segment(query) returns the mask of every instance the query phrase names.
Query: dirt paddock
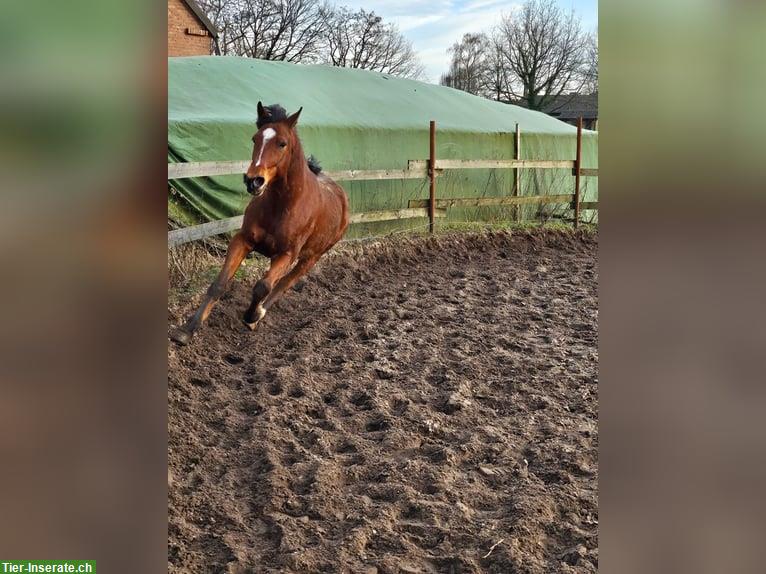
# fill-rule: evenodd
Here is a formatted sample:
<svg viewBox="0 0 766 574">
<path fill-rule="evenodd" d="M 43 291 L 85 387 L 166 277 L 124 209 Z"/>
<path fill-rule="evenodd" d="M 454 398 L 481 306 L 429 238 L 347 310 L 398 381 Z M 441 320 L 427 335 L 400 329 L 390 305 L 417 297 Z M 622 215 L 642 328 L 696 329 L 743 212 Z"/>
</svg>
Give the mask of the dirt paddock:
<svg viewBox="0 0 766 574">
<path fill-rule="evenodd" d="M 387 239 L 372 245 L 347 245 L 322 261 L 301 286 L 275 305 L 256 332 L 245 331 L 239 320 L 249 302 L 252 282 L 237 281 L 212 313 L 208 323 L 187 348 L 169 347 L 169 571 L 189 573 L 508 573 L 595 572 L 598 564 L 597 235 L 543 231 L 445 235 L 434 238 Z M 176 324 L 198 298 L 170 311 L 169 321 Z"/>
</svg>

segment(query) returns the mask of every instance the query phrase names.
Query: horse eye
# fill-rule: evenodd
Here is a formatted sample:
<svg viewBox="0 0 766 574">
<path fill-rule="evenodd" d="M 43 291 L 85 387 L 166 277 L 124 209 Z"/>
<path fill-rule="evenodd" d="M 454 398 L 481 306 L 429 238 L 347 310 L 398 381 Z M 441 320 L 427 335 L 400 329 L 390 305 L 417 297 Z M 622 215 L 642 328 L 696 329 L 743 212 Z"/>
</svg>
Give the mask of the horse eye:
<svg viewBox="0 0 766 574">
<path fill-rule="evenodd" d="M 280 148 L 284 148 L 287 147 L 287 142 L 283 141 L 282 141 L 278 144 Z"/>
</svg>

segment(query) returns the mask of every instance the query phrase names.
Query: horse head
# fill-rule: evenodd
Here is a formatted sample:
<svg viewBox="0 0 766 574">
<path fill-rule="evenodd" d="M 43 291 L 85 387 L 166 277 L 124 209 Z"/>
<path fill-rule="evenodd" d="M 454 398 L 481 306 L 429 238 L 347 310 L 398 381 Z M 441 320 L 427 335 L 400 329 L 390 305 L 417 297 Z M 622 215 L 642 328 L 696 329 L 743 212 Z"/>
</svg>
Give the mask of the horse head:
<svg viewBox="0 0 766 574">
<path fill-rule="evenodd" d="M 258 130 L 252 139 L 253 143 L 252 161 L 244 177 L 244 181 L 248 192 L 256 196 L 262 195 L 268 188 L 269 184 L 277 178 L 285 174 L 290 165 L 294 150 L 299 148 L 298 138 L 294 129 L 303 108 L 288 116 L 283 108 L 277 105 L 264 107 L 259 100 L 257 107 L 258 111 Z"/>
</svg>

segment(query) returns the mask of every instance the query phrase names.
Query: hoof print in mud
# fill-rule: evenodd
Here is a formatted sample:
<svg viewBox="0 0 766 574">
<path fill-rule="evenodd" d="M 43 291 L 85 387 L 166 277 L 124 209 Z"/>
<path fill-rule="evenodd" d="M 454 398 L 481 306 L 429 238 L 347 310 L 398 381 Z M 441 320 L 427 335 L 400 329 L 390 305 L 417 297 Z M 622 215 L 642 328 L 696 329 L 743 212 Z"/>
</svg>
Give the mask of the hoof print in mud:
<svg viewBox="0 0 766 574">
<path fill-rule="evenodd" d="M 250 336 L 230 329 L 244 316 L 238 305 L 251 296 L 249 284 L 234 283 L 230 307 L 220 312 L 224 319 L 210 326 L 203 339 L 183 352 L 169 353 L 169 465 L 174 480 L 169 484 L 169 574 L 224 571 L 269 572 L 560 572 L 591 574 L 598 567 L 598 350 L 596 241 L 585 236 L 573 242 L 550 232 L 543 236 L 502 234 L 442 236 L 428 242 L 387 240 L 379 247 L 346 247 L 314 274 L 315 286 L 333 285 L 290 295 L 270 316 L 269 326 Z M 401 293 L 415 311 L 418 321 L 404 320 L 392 305 Z M 542 263 L 561 274 L 542 289 L 537 270 Z M 512 283 L 518 281 L 547 296 L 524 296 Z M 360 275 L 338 273 L 353 263 Z"/>
</svg>

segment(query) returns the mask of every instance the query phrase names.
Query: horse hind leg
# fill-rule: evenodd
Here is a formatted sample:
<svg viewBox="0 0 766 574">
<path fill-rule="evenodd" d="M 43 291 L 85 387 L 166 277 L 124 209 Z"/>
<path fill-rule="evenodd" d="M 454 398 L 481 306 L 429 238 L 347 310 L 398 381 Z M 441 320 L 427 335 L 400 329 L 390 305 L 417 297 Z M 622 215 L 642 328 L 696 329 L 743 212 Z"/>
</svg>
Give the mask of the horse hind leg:
<svg viewBox="0 0 766 574">
<path fill-rule="evenodd" d="M 272 290 L 268 294 L 260 303 L 257 307 L 257 313 L 255 321 L 250 328 L 255 329 L 258 323 L 263 317 L 271 306 L 289 289 L 303 276 L 313 267 L 319 258 L 317 255 L 299 260 L 290 272 L 279 280 Z"/>
<path fill-rule="evenodd" d="M 285 276 L 293 265 L 295 260 L 291 253 L 284 253 L 272 258 L 270 267 L 262 279 L 257 282 L 253 289 L 252 301 L 243 318 L 243 322 L 250 330 L 254 330 L 259 322 L 267 312 L 263 304 L 272 292 Z"/>
<path fill-rule="evenodd" d="M 210 285 L 203 301 L 193 316 L 188 319 L 183 327 L 173 330 L 170 335 L 172 340 L 181 345 L 186 345 L 191 339 L 196 330 L 202 325 L 209 315 L 215 303 L 225 291 L 234 275 L 244 259 L 253 249 L 241 233 L 234 236 L 229 245 L 223 266 L 216 280 Z"/>
<path fill-rule="evenodd" d="M 311 270 L 318 260 L 320 256 L 312 256 L 300 260 L 287 276 L 284 277 L 269 295 L 263 304 L 266 311 L 288 290 L 302 277 Z"/>
</svg>

